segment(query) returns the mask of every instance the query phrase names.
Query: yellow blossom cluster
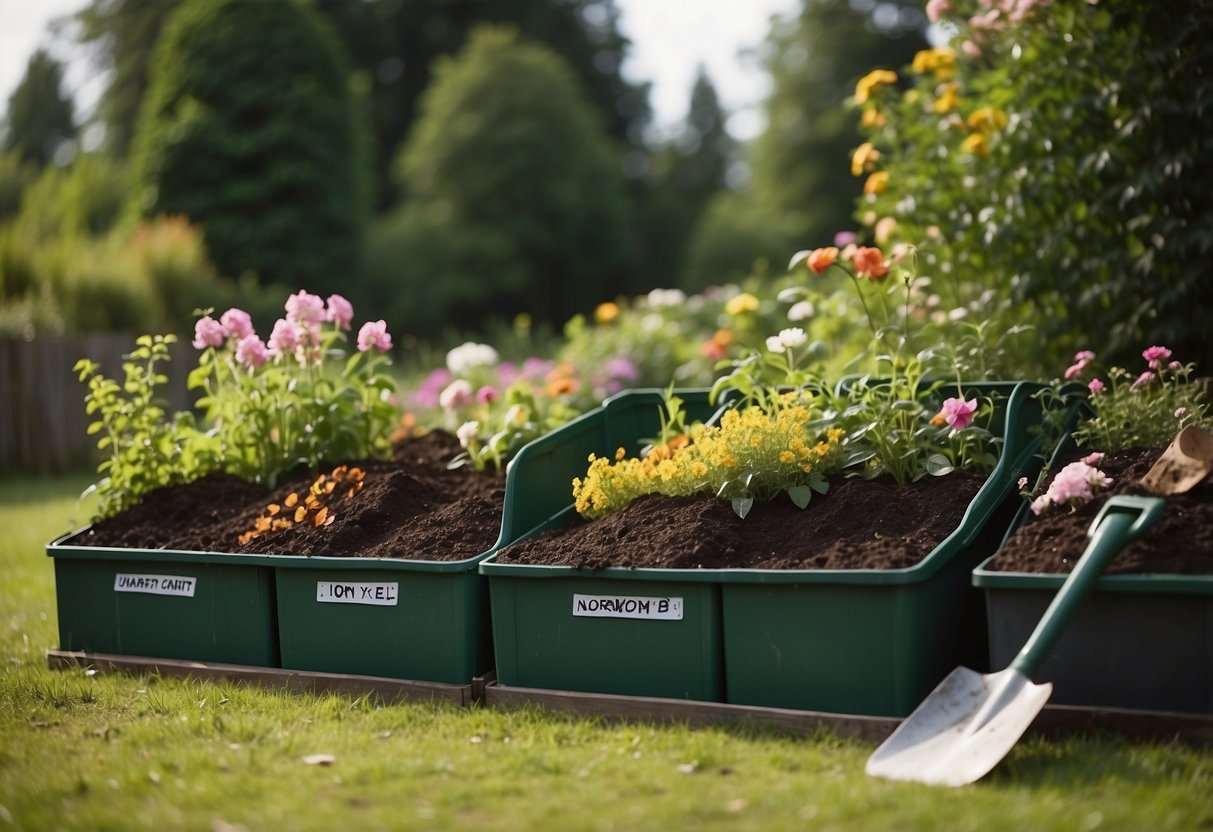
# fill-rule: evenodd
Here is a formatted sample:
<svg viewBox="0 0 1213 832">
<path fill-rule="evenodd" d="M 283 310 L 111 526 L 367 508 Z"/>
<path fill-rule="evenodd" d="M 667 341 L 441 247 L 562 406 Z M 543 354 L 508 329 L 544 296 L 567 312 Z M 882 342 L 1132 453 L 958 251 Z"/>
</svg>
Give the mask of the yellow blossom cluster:
<svg viewBox="0 0 1213 832">
<path fill-rule="evenodd" d="M 644 458 L 628 457 L 620 448 L 612 459 L 590 455 L 587 476 L 572 481 L 576 511 L 593 520 L 625 507 L 636 498 L 652 493 L 676 496 L 706 493 L 730 499 L 741 495 L 770 500 L 782 490 L 808 482 L 810 475 L 823 477 L 838 469 L 841 457 L 839 444 L 845 432 L 835 427 L 821 431 L 810 425 L 817 414 L 804 404 L 785 403 L 772 414 L 756 406 L 726 412 L 718 426 L 698 426 L 668 447 L 656 448 Z"/>
</svg>

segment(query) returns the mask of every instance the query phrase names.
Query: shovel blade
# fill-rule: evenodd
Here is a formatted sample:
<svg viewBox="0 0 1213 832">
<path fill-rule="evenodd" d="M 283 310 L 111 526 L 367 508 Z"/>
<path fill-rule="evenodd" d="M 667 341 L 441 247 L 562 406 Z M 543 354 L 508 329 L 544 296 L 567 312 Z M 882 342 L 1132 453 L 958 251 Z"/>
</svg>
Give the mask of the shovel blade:
<svg viewBox="0 0 1213 832">
<path fill-rule="evenodd" d="M 1012 748 L 1046 703 L 1052 690 L 1052 684 L 1036 684 L 1018 671 L 1010 669 L 984 675 L 960 666 L 946 677 L 936 688 L 873 754 L 867 762 L 866 771 L 871 776 L 937 785 L 958 786 L 974 782 L 990 771 Z"/>
<path fill-rule="evenodd" d="M 1141 479 L 1141 484 L 1152 494 L 1171 495 L 1186 493 L 1209 477 L 1213 470 L 1213 435 L 1194 425 L 1189 425 L 1180 431 L 1157 461 Z"/>
</svg>

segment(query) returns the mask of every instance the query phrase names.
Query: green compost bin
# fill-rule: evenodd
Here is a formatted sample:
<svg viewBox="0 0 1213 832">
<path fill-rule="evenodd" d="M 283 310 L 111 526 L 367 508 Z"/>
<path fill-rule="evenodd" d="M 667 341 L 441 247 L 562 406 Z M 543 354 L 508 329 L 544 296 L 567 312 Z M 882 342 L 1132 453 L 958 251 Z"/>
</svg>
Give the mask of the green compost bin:
<svg viewBox="0 0 1213 832">
<path fill-rule="evenodd" d="M 54 561 L 60 648 L 66 650 L 271 667 L 280 665 L 275 608 L 273 557 L 201 552 L 92 547 L 78 544 L 86 530 L 65 535 L 48 544 L 45 551 Z"/>
<path fill-rule="evenodd" d="M 319 556 L 312 557 L 276 556 L 277 618 L 283 668 L 344 673 L 464 685 L 493 666 L 485 581 L 477 572 L 477 564 L 488 552 L 472 558 L 452 562 Z"/>
<path fill-rule="evenodd" d="M 948 672 L 962 664 L 981 671 L 988 666 L 982 598 L 970 585 L 971 569 L 996 548 L 1021 503 L 1016 483 L 1019 476 L 1033 476 L 1040 466 L 1039 441 L 1030 430 L 1042 419 L 1041 403 L 1032 396 L 1042 386 L 1029 383 L 995 382 L 964 385 L 965 395 L 997 395 L 1004 403 L 996 413 L 995 430 L 1004 440 L 997 465 L 968 508 L 959 526 L 919 563 L 909 568 L 881 570 L 720 570 L 724 632 L 726 683 L 729 703 L 841 713 L 898 717 L 908 715 Z M 954 394 L 945 387 L 940 395 Z"/>
<path fill-rule="evenodd" d="M 1052 703 L 1067 705 L 1213 714 L 1213 576 L 1148 573 L 1103 575 L 1075 612 L 1037 675 L 1053 684 Z M 1067 577 L 1063 574 L 1004 572 L 991 569 L 993 555 L 972 571 L 972 584 L 984 593 L 991 663 L 995 668 L 1008 666 L 1028 638 Z M 1057 447 L 1049 466 L 1056 472 L 1076 447 L 1070 440 Z M 1026 503 L 1005 534 L 1008 539 L 1029 516 Z"/>
<path fill-rule="evenodd" d="M 502 685 L 721 702 L 724 693 L 719 587 L 713 574 L 704 570 L 608 569 L 597 570 L 499 563 L 490 555 L 478 568 L 488 578 L 497 678 Z M 572 478 L 584 475 L 588 454 L 611 455 L 619 446 L 635 454 L 645 438 L 658 434 L 663 396 L 659 390 L 630 390 L 607 399 L 603 405 L 525 447 L 511 463 L 501 545 L 574 523 L 571 486 Z M 714 413 L 706 390 L 677 390 L 690 420 L 706 420 Z"/>
</svg>

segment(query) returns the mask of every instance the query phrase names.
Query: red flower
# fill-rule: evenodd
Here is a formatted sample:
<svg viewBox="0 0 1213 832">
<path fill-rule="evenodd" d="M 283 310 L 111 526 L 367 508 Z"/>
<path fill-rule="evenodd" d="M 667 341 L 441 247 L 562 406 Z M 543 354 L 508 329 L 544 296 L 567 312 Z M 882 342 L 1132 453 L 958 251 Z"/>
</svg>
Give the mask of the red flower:
<svg viewBox="0 0 1213 832">
<path fill-rule="evenodd" d="M 867 276 L 873 280 L 879 280 L 888 274 L 887 265 L 879 248 L 871 247 L 860 247 L 852 254 L 852 264 L 858 275 Z"/>
</svg>

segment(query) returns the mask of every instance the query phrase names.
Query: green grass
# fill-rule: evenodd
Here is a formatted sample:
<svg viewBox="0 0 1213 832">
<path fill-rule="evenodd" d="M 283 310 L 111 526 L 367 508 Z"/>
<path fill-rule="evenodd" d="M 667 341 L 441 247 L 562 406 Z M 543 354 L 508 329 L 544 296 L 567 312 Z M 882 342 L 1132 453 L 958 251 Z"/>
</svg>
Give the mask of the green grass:
<svg viewBox="0 0 1213 832">
<path fill-rule="evenodd" d="M 0 828 L 35 829 L 450 829 L 915 829 L 979 830 L 1213 829 L 1213 753 L 1171 744 L 1135 744 L 1113 737 L 1025 741 L 983 782 L 956 791 L 871 780 L 862 771 L 872 745 L 822 734 L 806 741 L 750 730 L 622 725 L 529 711 L 506 712 L 432 704 L 380 705 L 366 698 L 296 695 L 219 683 L 47 669 L 43 651 L 57 644 L 52 565 L 42 545 L 88 513 L 74 500 L 86 480 L 0 481 Z M 309 765 L 304 759 L 318 753 L 335 757 L 330 765 Z"/>
</svg>

